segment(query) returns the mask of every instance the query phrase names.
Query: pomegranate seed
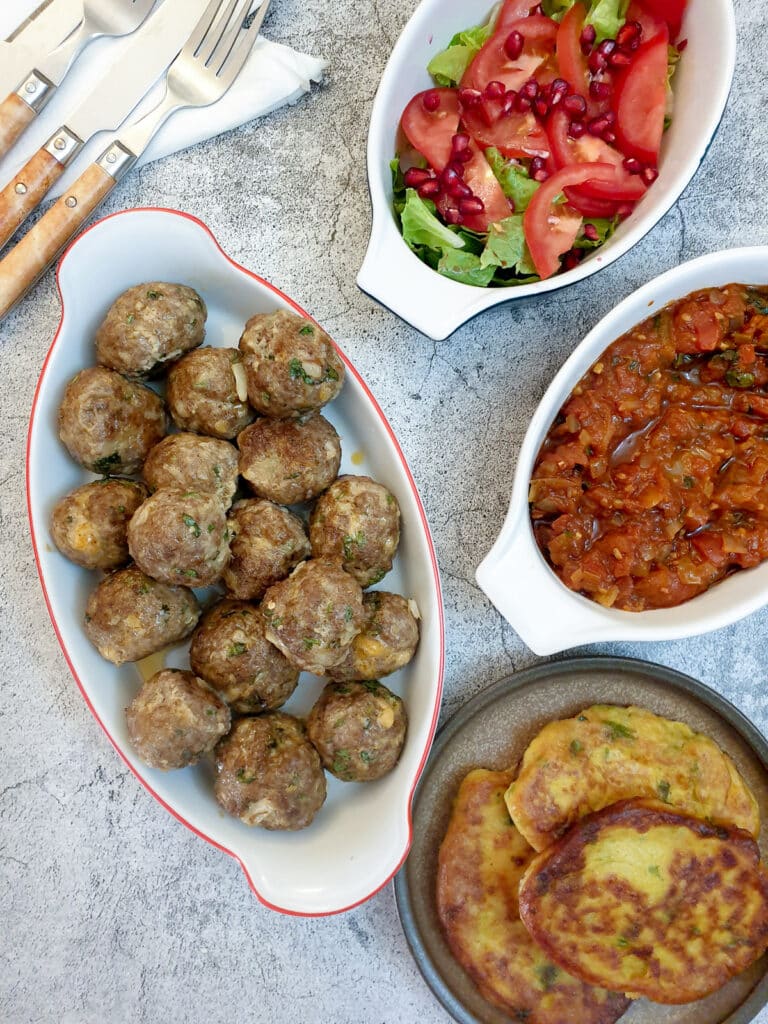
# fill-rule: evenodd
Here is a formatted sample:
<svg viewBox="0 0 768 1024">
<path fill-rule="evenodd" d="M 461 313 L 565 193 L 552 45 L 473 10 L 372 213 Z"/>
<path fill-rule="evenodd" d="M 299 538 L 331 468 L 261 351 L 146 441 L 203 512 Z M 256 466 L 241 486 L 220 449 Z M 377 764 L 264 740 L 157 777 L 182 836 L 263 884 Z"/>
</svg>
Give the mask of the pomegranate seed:
<svg viewBox="0 0 768 1024">
<path fill-rule="evenodd" d="M 580 44 L 582 51 L 587 56 L 591 51 L 596 39 L 596 31 L 595 27 L 591 25 L 587 25 L 582 30 L 580 37 Z"/>
<path fill-rule="evenodd" d="M 586 111 L 586 101 L 580 94 L 572 94 L 563 99 L 563 108 L 570 114 L 580 117 L 584 115 Z"/>
<path fill-rule="evenodd" d="M 586 126 L 582 120 L 575 120 L 570 124 L 569 131 L 570 136 L 575 139 L 581 138 L 586 133 Z"/>
<path fill-rule="evenodd" d="M 458 91 L 459 99 L 463 106 L 468 107 L 475 106 L 482 98 L 482 94 L 479 90 L 467 88 L 463 88 Z"/>
<path fill-rule="evenodd" d="M 456 225 L 461 223 L 462 219 L 461 215 L 458 209 L 450 207 L 445 210 L 443 215 L 445 220 L 448 224 L 452 224 Z"/>
<path fill-rule="evenodd" d="M 518 60 L 522 53 L 525 41 L 523 36 L 518 30 L 513 30 L 508 36 L 504 43 L 504 49 L 507 56 L 512 62 Z"/>
<path fill-rule="evenodd" d="M 602 115 L 606 120 L 610 126 L 614 126 L 616 121 L 616 115 L 612 110 L 608 110 Z"/>
<path fill-rule="evenodd" d="M 539 94 L 539 83 L 534 79 L 530 79 L 524 84 L 520 90 L 520 95 L 533 101 Z"/>
<path fill-rule="evenodd" d="M 608 63 L 610 67 L 615 68 L 625 67 L 631 64 L 632 60 L 631 56 L 624 52 L 617 50 L 610 55 L 608 59 Z"/>
<path fill-rule="evenodd" d="M 533 109 L 538 116 L 542 118 L 546 117 L 549 111 L 549 104 L 545 98 L 539 97 L 533 102 Z"/>
<path fill-rule="evenodd" d="M 452 157 L 451 161 L 447 166 L 445 170 L 449 170 L 459 178 L 463 178 L 464 172 L 463 160 L 457 159 L 456 157 Z"/>
<path fill-rule="evenodd" d="M 567 97 L 571 90 L 569 83 L 563 79 L 559 78 L 553 81 L 551 85 L 551 105 L 555 106 Z"/>
<path fill-rule="evenodd" d="M 462 198 L 459 203 L 459 213 L 465 216 L 474 215 L 482 213 L 485 209 L 483 201 L 479 197 L 471 196 L 466 198 Z"/>
<path fill-rule="evenodd" d="M 443 188 L 449 196 L 456 198 L 460 198 L 468 196 L 472 194 L 471 190 L 461 179 L 454 166 L 450 165 L 443 171 L 441 178 L 441 183 Z"/>
<path fill-rule="evenodd" d="M 484 91 L 484 95 L 488 98 L 501 98 L 506 91 L 505 87 L 502 82 L 494 80 L 488 83 Z"/>
<path fill-rule="evenodd" d="M 605 131 L 610 129 L 610 123 L 606 115 L 601 115 L 588 122 L 587 129 L 592 136 L 597 137 L 601 137 Z"/>
<path fill-rule="evenodd" d="M 604 70 L 607 66 L 607 57 L 598 51 L 600 50 L 595 50 L 589 55 L 588 65 L 589 69 L 593 74 L 597 74 Z"/>
<path fill-rule="evenodd" d="M 517 94 L 512 90 L 506 92 L 502 102 L 501 110 L 501 114 L 505 116 L 509 115 L 512 111 L 514 109 L 517 98 Z"/>
<path fill-rule="evenodd" d="M 608 130 L 603 133 L 602 137 L 605 142 L 612 144 L 616 142 L 616 136 L 615 132 L 611 130 Z"/>
<path fill-rule="evenodd" d="M 597 230 L 594 224 L 588 223 L 584 225 L 583 233 L 585 238 L 591 241 L 599 241 L 599 235 Z"/>
<path fill-rule="evenodd" d="M 572 249 L 566 253 L 563 259 L 562 266 L 563 270 L 570 270 L 575 268 L 580 262 L 581 257 L 579 252 Z"/>
<path fill-rule="evenodd" d="M 642 26 L 636 21 L 628 21 L 619 30 L 616 36 L 616 41 L 618 48 L 625 49 L 635 50 L 639 45 L 642 33 Z"/>
<path fill-rule="evenodd" d="M 530 175 L 535 181 L 542 182 L 546 180 L 549 176 L 546 166 L 546 161 L 540 156 L 536 156 L 531 160 L 530 169 Z"/>
<path fill-rule="evenodd" d="M 433 176 L 431 172 L 425 169 L 413 167 L 407 170 L 404 174 L 404 182 L 407 187 L 414 188 L 418 188 L 422 185 L 431 180 Z"/>
<path fill-rule="evenodd" d="M 678 51 L 678 53 L 682 53 L 688 45 L 688 39 L 686 38 L 676 44 L 676 48 Z"/>
<path fill-rule="evenodd" d="M 629 203 L 623 203 L 618 206 L 616 212 L 617 217 L 622 220 L 630 216 L 633 211 L 633 205 Z"/>
<path fill-rule="evenodd" d="M 616 41 L 612 39 L 607 39 L 602 41 L 597 48 L 597 52 L 599 53 L 607 59 L 617 48 Z"/>
<path fill-rule="evenodd" d="M 440 95 L 434 90 L 430 90 L 425 92 L 422 99 L 423 107 L 429 112 L 435 112 L 439 107 L 441 102 Z"/>
<path fill-rule="evenodd" d="M 642 170 L 642 165 L 638 159 L 631 157 L 624 159 L 623 165 L 629 174 L 636 175 L 640 174 Z"/>
<path fill-rule="evenodd" d="M 442 186 L 447 189 L 451 187 L 456 182 L 460 180 L 460 178 L 455 168 L 449 165 L 442 171 L 440 178 Z"/>
<path fill-rule="evenodd" d="M 437 196 L 441 193 L 441 189 L 440 184 L 437 179 L 431 178 L 418 187 L 418 193 L 421 198 L 433 198 Z"/>
<path fill-rule="evenodd" d="M 522 94 L 519 94 L 515 102 L 515 108 L 518 112 L 525 113 L 530 111 L 532 107 L 531 100 Z"/>
<path fill-rule="evenodd" d="M 656 181 L 659 175 L 659 171 L 655 168 L 647 165 L 641 172 L 641 176 L 646 185 L 650 186 Z"/>
<path fill-rule="evenodd" d="M 604 100 L 611 96 L 612 90 L 611 85 L 607 82 L 593 80 L 590 84 L 589 89 L 591 97 L 596 100 Z"/>
<path fill-rule="evenodd" d="M 459 154 L 463 153 L 470 145 L 470 138 L 468 134 L 464 133 L 457 133 L 453 135 L 451 144 L 452 156 L 456 157 Z"/>
</svg>

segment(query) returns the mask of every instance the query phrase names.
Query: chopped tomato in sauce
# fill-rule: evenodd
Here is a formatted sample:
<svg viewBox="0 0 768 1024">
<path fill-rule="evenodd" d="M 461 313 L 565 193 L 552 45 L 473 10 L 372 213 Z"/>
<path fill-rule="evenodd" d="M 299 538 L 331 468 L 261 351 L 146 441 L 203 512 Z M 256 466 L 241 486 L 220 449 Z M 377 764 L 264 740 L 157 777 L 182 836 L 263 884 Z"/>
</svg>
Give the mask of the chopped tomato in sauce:
<svg viewBox="0 0 768 1024">
<path fill-rule="evenodd" d="M 606 350 L 572 392 L 541 447 L 532 476 L 529 498 L 535 534 L 540 548 L 557 575 L 569 587 L 605 605 L 631 611 L 675 606 L 703 592 L 728 574 L 768 560 L 768 289 L 733 284 L 694 293 L 668 306 L 628 332 Z"/>
</svg>

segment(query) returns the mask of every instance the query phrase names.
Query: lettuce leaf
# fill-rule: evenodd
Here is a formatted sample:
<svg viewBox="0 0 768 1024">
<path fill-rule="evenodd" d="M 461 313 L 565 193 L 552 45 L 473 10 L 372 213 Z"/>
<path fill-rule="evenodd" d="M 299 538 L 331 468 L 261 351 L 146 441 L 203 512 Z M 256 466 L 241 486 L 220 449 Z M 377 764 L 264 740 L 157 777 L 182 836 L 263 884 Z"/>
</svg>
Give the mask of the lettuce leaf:
<svg viewBox="0 0 768 1024">
<path fill-rule="evenodd" d="M 428 65 L 428 70 L 438 86 L 447 87 L 458 85 L 470 63 L 493 32 L 494 17 L 488 23 L 465 30 L 454 35 L 446 49 L 435 55 Z"/>
<path fill-rule="evenodd" d="M 625 22 L 629 0 L 585 0 L 589 9 L 585 24 L 594 25 L 596 32 L 596 42 L 600 42 L 607 38 L 615 38 L 616 34 Z M 543 0 L 542 5 L 545 14 L 557 21 L 561 21 L 577 0 Z"/>
<path fill-rule="evenodd" d="M 598 240 L 591 240 L 580 234 L 574 242 L 573 247 L 577 249 L 583 249 L 588 250 L 596 248 L 605 243 L 612 236 L 619 222 L 618 218 L 594 218 L 585 218 L 585 224 L 588 223 L 594 226 L 598 235 Z"/>
<path fill-rule="evenodd" d="M 528 275 L 536 273 L 526 243 L 523 225 L 523 215 L 518 213 L 490 225 L 485 248 L 480 258 L 481 266 L 486 267 L 492 266 L 505 271 L 512 271 L 516 274 Z"/>
<path fill-rule="evenodd" d="M 437 217 L 435 204 L 428 200 L 423 200 L 414 189 L 407 189 L 405 205 L 400 215 L 402 233 L 405 240 L 412 248 L 423 245 L 443 252 L 447 250 L 462 249 L 466 243 Z"/>
<path fill-rule="evenodd" d="M 483 266 L 481 257 L 471 253 L 453 250 L 445 253 L 440 260 L 437 267 L 439 273 L 454 280 L 467 284 L 482 287 L 488 286 L 494 276 L 496 269 L 495 265 Z"/>
<path fill-rule="evenodd" d="M 539 187 L 539 183 L 530 178 L 527 170 L 522 165 L 506 160 L 496 148 L 491 147 L 485 150 L 485 155 L 495 176 L 499 182 L 505 195 L 513 201 L 516 212 L 521 213 L 526 209 L 534 193 Z"/>
</svg>

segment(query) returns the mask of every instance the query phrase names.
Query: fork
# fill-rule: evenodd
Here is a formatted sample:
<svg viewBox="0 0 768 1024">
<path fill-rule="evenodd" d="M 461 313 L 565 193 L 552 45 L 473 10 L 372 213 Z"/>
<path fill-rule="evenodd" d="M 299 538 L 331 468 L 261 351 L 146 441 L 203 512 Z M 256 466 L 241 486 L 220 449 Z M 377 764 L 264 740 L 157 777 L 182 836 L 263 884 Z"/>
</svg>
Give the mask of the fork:
<svg viewBox="0 0 768 1024">
<path fill-rule="evenodd" d="M 132 33 L 142 24 L 156 0 L 84 0 L 82 20 L 77 28 L 50 54 L 40 61 L 40 67 L 32 70 L 19 85 L 0 105 L 0 157 L 6 153 L 48 103 L 79 53 L 94 39 L 103 36 L 118 37 Z"/>
<path fill-rule="evenodd" d="M 137 161 L 161 126 L 176 110 L 188 107 L 204 107 L 216 102 L 228 91 L 249 56 L 271 0 L 264 0 L 253 15 L 254 0 L 211 0 L 184 47 L 167 71 L 165 95 L 155 107 L 120 133 L 96 160 L 0 263 L 0 320 L 23 297 L 54 261 L 56 257 Z"/>
</svg>

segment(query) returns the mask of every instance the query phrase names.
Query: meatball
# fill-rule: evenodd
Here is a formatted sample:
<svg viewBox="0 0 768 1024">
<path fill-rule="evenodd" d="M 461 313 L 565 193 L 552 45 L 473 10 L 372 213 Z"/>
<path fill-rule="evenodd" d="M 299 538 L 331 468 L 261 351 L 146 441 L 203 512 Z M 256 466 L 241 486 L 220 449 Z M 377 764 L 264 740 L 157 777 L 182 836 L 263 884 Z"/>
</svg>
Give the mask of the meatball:
<svg viewBox="0 0 768 1024">
<path fill-rule="evenodd" d="M 148 388 L 130 381 L 114 371 L 99 366 L 80 371 L 67 385 L 58 414 L 58 429 L 59 437 L 73 458 L 87 469 L 104 475 L 131 474 L 139 471 L 149 451 L 167 433 L 167 420 L 164 402 L 155 392 Z"/>
<path fill-rule="evenodd" d="M 230 505 L 238 485 L 238 453 L 234 446 L 225 441 L 189 433 L 180 433 L 167 436 L 150 451 L 143 468 L 143 476 L 151 491 L 170 488 L 190 491 L 209 492 L 217 495 L 226 507 Z"/>
<path fill-rule="evenodd" d="M 193 671 L 211 685 L 236 712 L 251 714 L 280 707 L 292 695 L 298 682 L 299 672 L 266 638 L 264 621 L 256 606 L 240 601 L 225 600 L 212 608 L 202 618 L 193 635 L 190 650 L 190 663 Z"/>
<path fill-rule="evenodd" d="M 158 375 L 168 363 L 200 345 L 204 338 L 207 313 L 205 304 L 196 291 L 184 285 L 162 282 L 150 282 L 135 286 L 124 292 L 115 300 L 97 331 L 95 340 L 97 359 L 100 364 L 135 378 L 146 378 Z"/>
<path fill-rule="evenodd" d="M 285 578 L 298 563 L 310 555 L 310 547 L 304 525 L 300 519 L 286 509 L 264 499 L 246 499 L 236 503 L 229 514 L 229 525 L 231 558 L 223 574 L 223 581 L 230 594 L 242 599 L 261 599 L 269 586 Z"/>
<path fill-rule="evenodd" d="M 52 514 L 51 536 L 58 549 L 70 560 L 88 569 L 113 569 L 125 564 L 129 559 L 127 528 L 130 518 L 149 493 L 143 484 L 128 480 L 112 478 L 85 484 L 58 500 Z"/>
<path fill-rule="evenodd" d="M 326 489 L 337 476 L 341 458 L 341 449 L 338 434 L 330 423 L 322 416 L 315 414 L 302 421 L 260 419 L 245 429 L 237 438 L 240 451 L 239 470 L 256 494 L 279 504 L 288 505 L 312 499 Z"/>
<path fill-rule="evenodd" d="M 228 534 L 225 511 L 215 494 L 168 488 L 157 491 L 141 505 L 132 518 L 128 528 L 128 540 L 130 553 L 137 565 L 150 576 L 162 582 L 190 587 L 205 587 L 219 580 L 229 557 Z"/>
<path fill-rule="evenodd" d="M 363 782 L 375 780 L 392 770 L 398 761 L 404 744 L 408 718 L 402 700 L 379 682 L 374 680 L 363 682 L 334 682 L 327 684 L 311 711 L 307 721 L 308 736 L 320 755 L 324 767 L 340 780 Z"/>
<path fill-rule="evenodd" d="M 254 413 L 247 401 L 246 377 L 241 354 L 237 349 L 204 347 L 189 353 L 173 366 L 168 374 L 166 398 L 172 418 L 181 429 L 225 439 L 232 439 L 254 419 Z"/>
<path fill-rule="evenodd" d="M 314 557 L 324 557 L 341 561 L 345 569 L 365 588 L 381 580 L 392 567 L 392 560 L 399 543 L 400 510 L 396 499 L 384 486 L 365 476 L 345 475 L 336 480 L 318 500 L 310 520 L 310 539 Z"/>
<path fill-rule="evenodd" d="M 298 719 L 280 712 L 269 712 L 261 716 L 244 718 L 237 721 L 229 735 L 220 741 L 215 750 L 216 770 L 215 797 L 224 809 L 248 825 L 274 830 L 280 829 L 297 830 L 308 826 L 326 798 L 326 782 L 318 754 L 307 738 L 304 727 Z"/>
<path fill-rule="evenodd" d="M 301 669 L 320 675 L 343 660 L 350 645 L 364 623 L 362 592 L 358 584 L 336 564 L 326 560 L 310 560 L 300 564 L 287 579 L 268 588 L 261 606 L 262 612 L 267 623 L 266 638 L 281 650 L 292 663 Z"/>
<path fill-rule="evenodd" d="M 337 396 L 344 382 L 344 365 L 327 333 L 314 323 L 292 312 L 280 310 L 272 313 L 257 314 L 248 321 L 239 343 L 247 375 L 248 398 L 255 409 L 264 415 L 276 418 L 289 418 L 319 409 Z"/>
<path fill-rule="evenodd" d="M 204 756 L 212 751 L 219 739 L 229 731 L 231 723 L 230 711 L 226 704 L 191 672 L 164 668 L 146 681 L 125 712 L 129 739 L 133 748 L 142 761 L 151 767 L 163 770 L 176 769 L 195 764 Z"/>
<path fill-rule="evenodd" d="M 419 639 L 419 630 L 417 620 L 411 609 L 411 602 L 396 594 L 376 591 L 364 594 L 363 601 L 366 620 L 361 632 L 355 637 L 344 661 L 328 670 L 327 675 L 334 680 L 364 680 L 377 679 L 395 672 L 411 661 L 415 653 Z"/>
<path fill-rule="evenodd" d="M 152 579 L 134 565 L 110 574 L 99 583 L 87 602 L 85 616 L 85 633 L 104 659 L 118 665 L 139 660 L 187 637 L 195 627 L 200 614 L 200 608 L 195 596 L 190 590 L 180 587 L 169 587 Z"/>
</svg>

